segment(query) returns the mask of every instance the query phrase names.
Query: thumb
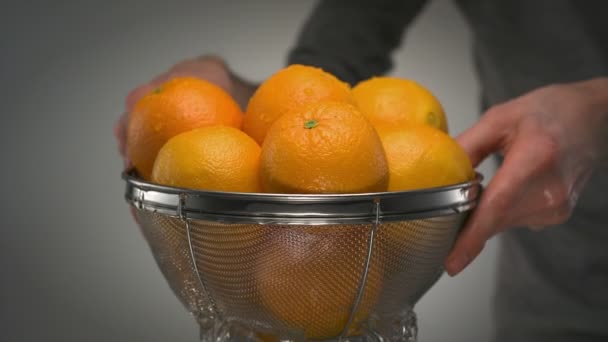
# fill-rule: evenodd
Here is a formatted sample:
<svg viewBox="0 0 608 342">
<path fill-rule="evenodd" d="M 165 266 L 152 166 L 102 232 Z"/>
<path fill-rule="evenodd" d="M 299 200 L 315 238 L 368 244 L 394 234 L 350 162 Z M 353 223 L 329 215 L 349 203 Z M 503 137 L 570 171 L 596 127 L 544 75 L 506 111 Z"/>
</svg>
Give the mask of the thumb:
<svg viewBox="0 0 608 342">
<path fill-rule="evenodd" d="M 127 95 L 125 103 L 125 107 L 127 112 L 131 111 L 139 99 L 153 90 L 159 86 L 165 81 L 166 81 L 169 75 L 168 73 L 163 73 L 153 79 L 149 82 L 138 87 L 134 89 Z"/>
<path fill-rule="evenodd" d="M 474 167 L 478 166 L 487 156 L 495 152 L 505 145 L 509 135 L 511 125 L 508 110 L 502 109 L 505 107 L 495 107 L 489 111 L 474 125 L 459 135 L 456 139 L 467 153 Z"/>
</svg>

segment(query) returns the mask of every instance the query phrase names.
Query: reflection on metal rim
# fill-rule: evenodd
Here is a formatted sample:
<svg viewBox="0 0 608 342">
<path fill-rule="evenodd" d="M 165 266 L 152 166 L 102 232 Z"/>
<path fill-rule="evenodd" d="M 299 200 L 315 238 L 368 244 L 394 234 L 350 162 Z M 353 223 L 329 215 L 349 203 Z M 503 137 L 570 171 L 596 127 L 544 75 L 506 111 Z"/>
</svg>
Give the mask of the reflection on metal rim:
<svg viewBox="0 0 608 342">
<path fill-rule="evenodd" d="M 163 186 L 143 181 L 132 171 L 123 172 L 123 178 L 126 182 L 126 200 L 140 210 L 156 212 L 175 217 L 184 216 L 190 218 L 232 223 L 287 224 L 313 224 L 372 223 L 376 218 L 376 203 L 379 203 L 379 221 L 393 221 L 425 218 L 467 211 L 475 207 L 481 191 L 482 174 L 478 174 L 474 180 L 465 183 L 443 187 L 412 191 L 348 194 L 279 194 L 257 193 L 238 193 L 195 190 Z"/>
</svg>

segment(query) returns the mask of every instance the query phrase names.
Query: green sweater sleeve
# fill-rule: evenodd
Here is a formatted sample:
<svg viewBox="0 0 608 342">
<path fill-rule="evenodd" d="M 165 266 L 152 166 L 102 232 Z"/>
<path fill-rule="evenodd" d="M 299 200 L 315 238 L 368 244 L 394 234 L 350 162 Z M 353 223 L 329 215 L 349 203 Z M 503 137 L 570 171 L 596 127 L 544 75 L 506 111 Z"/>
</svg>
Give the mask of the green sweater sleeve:
<svg viewBox="0 0 608 342">
<path fill-rule="evenodd" d="M 392 66 L 391 54 L 400 44 L 405 28 L 415 17 L 424 5 L 425 0 L 321 0 L 316 6 L 302 28 L 296 43 L 290 52 L 287 60 L 288 64 L 301 64 L 318 66 L 353 85 L 362 80 L 372 76 L 386 73 Z"/>
</svg>

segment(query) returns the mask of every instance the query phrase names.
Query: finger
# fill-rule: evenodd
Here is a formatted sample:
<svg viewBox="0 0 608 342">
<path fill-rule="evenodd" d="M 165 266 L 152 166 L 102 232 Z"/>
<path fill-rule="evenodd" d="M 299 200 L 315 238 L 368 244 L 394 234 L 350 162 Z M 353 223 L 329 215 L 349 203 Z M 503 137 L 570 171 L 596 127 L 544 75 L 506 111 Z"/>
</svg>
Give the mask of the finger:
<svg viewBox="0 0 608 342">
<path fill-rule="evenodd" d="M 127 155 L 127 144 L 126 144 L 128 113 L 123 113 L 119 119 L 115 124 L 114 129 L 114 134 L 118 143 L 118 150 L 120 154 L 123 158 L 123 166 L 125 170 L 131 167 L 131 162 Z"/>
<path fill-rule="evenodd" d="M 135 222 L 139 225 L 139 222 L 137 214 L 137 210 L 132 206 L 130 206 L 130 212 Z"/>
<path fill-rule="evenodd" d="M 535 199 L 528 201 L 518 201 L 518 204 L 509 221 L 509 226 L 514 227 L 527 227 L 533 230 L 540 230 L 546 227 L 560 224 L 568 220 L 572 213 L 574 205 L 566 191 L 562 181 L 558 181 L 547 187 L 534 191 L 534 193 L 526 193 L 521 197 L 535 197 Z"/>
<path fill-rule="evenodd" d="M 568 197 L 566 181 L 560 176 L 556 174 L 549 174 L 549 175 L 537 178 L 526 187 L 518 196 L 503 225 L 510 227 L 517 226 L 527 226 L 531 224 L 540 226 L 554 223 L 552 219 L 551 222 L 543 222 L 539 217 L 547 217 L 546 213 L 553 211 L 558 212 L 562 212 L 571 206 Z M 527 220 L 533 218 L 533 222 Z"/>
<path fill-rule="evenodd" d="M 478 206 L 474 211 L 457 240 L 446 261 L 446 271 L 453 276 L 462 271 L 481 251 L 486 241 L 503 228 L 503 224 L 507 221 L 507 215 L 518 195 L 523 189 L 550 165 L 549 160 L 553 158 L 547 155 L 547 149 L 541 139 L 534 137 L 530 138 L 524 137 L 517 139 L 506 155 L 504 163 L 497 171 L 481 198 Z"/>
<path fill-rule="evenodd" d="M 584 188 L 592 173 L 592 168 L 584 164 L 578 164 L 569 169 L 564 169 L 564 165 L 556 159 L 554 169 L 530 184 L 530 186 L 520 195 L 512 212 L 512 225 L 542 227 L 548 225 L 552 225 L 564 222 L 569 217 L 577 202 L 580 193 Z M 547 222 L 542 221 L 541 217 L 549 217 Z M 551 211 L 555 212 L 555 215 L 546 215 Z M 561 221 L 557 220 L 558 218 L 562 218 Z"/>
<path fill-rule="evenodd" d="M 114 133 L 115 137 L 118 142 L 118 149 L 120 154 L 124 157 L 126 152 L 126 134 L 128 117 L 128 113 L 123 113 L 120 117 L 116 122 L 114 126 Z"/>
<path fill-rule="evenodd" d="M 563 177 L 556 175 L 545 178 L 532 186 L 530 190 L 521 195 L 514 210 L 510 222 L 510 226 L 526 226 L 533 230 L 539 230 L 545 227 L 560 224 L 568 220 L 572 213 L 577 202 L 578 196 L 591 174 L 590 170 L 581 170 L 576 172 L 574 179 L 563 179 Z"/>
<path fill-rule="evenodd" d="M 133 90 L 127 95 L 125 107 L 126 111 L 128 112 L 132 111 L 133 108 L 138 101 L 145 95 L 151 92 L 155 87 L 155 86 L 150 83 L 143 85 Z"/>
<path fill-rule="evenodd" d="M 119 141 L 123 139 L 125 130 L 124 125 L 125 127 L 125 121 L 126 113 L 123 113 L 115 123 L 113 127 L 113 131 L 115 138 Z"/>
<path fill-rule="evenodd" d="M 168 79 L 169 75 L 168 73 L 164 73 L 159 75 L 153 79 L 149 82 L 134 89 L 127 95 L 125 107 L 127 112 L 130 112 L 136 103 L 145 95 L 151 92 L 158 87 Z"/>
<path fill-rule="evenodd" d="M 539 212 L 531 213 L 527 216 L 525 216 L 512 220 L 513 226 L 522 227 L 527 227 L 535 231 L 541 230 L 551 226 L 557 225 L 563 223 L 568 220 L 572 213 L 572 208 L 566 204 L 561 207 L 548 209 Z"/>
<path fill-rule="evenodd" d="M 508 107 L 503 105 L 495 107 L 487 112 L 477 123 L 459 135 L 456 139 L 468 154 L 474 167 L 480 163 L 490 154 L 498 150 L 500 146 L 504 146 L 512 125 L 511 118 Z"/>
<path fill-rule="evenodd" d="M 118 142 L 118 146 L 119 152 L 123 158 L 123 163 L 125 168 L 130 168 L 131 163 L 126 154 L 127 128 L 130 113 L 135 105 L 142 97 L 155 89 L 163 83 L 168 78 L 168 73 L 163 73 L 148 83 L 138 87 L 129 93 L 126 98 L 125 105 L 126 111 L 121 116 L 114 126 L 114 134 Z"/>
<path fill-rule="evenodd" d="M 224 61 L 218 57 L 214 56 L 202 56 L 194 59 L 187 60 L 175 65 L 170 71 L 172 77 L 196 77 L 210 82 L 220 87 L 229 93 L 233 93 L 232 86 L 230 80 L 230 73 L 228 67 Z"/>
</svg>

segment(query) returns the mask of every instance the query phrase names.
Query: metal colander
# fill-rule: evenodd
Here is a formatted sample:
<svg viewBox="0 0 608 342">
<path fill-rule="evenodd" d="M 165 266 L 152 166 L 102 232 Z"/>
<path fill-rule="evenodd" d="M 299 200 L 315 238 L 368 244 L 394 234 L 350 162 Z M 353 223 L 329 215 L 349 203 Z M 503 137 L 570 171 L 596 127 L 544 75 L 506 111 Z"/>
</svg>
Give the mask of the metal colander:
<svg viewBox="0 0 608 342">
<path fill-rule="evenodd" d="M 289 195 L 209 192 L 161 186 L 141 181 L 132 173 L 125 173 L 127 201 L 135 207 L 136 218 L 160 268 L 174 292 L 201 325 L 201 341 L 355 340 L 366 341 L 416 341 L 415 316 L 412 309 L 421 296 L 436 282 L 443 272 L 443 263 L 471 209 L 475 206 L 481 189 L 481 175 L 471 182 L 445 187 L 416 191 L 361 194 L 311 195 Z"/>
</svg>

